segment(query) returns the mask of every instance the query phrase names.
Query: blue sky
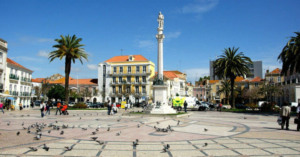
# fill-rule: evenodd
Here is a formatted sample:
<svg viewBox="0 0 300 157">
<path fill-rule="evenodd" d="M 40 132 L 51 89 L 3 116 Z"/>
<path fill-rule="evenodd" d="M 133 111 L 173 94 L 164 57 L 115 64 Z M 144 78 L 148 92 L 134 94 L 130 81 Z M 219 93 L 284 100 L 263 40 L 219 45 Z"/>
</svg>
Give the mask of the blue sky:
<svg viewBox="0 0 300 157">
<path fill-rule="evenodd" d="M 0 0 L 1 15 L 0 37 L 8 42 L 8 57 L 34 71 L 33 77 L 46 77 L 56 73 L 64 74 L 64 62 L 57 60 L 50 63 L 47 57 L 48 53 L 54 50 L 52 46 L 55 39 L 62 35 L 75 34 L 83 39 L 82 43 L 85 44 L 85 49 L 89 55 L 89 60 L 82 65 L 79 62 L 72 66 L 71 77 L 86 78 L 97 78 L 97 64 L 117 55 L 121 55 L 121 49 L 123 49 L 122 55 L 141 54 L 156 64 L 157 56 L 157 42 L 155 36 L 157 32 L 157 20 L 158 12 L 161 11 L 165 15 L 164 70 L 179 70 L 187 73 L 189 81 L 193 81 L 200 76 L 209 75 L 209 60 L 215 59 L 226 48 L 234 46 L 238 48 L 253 60 L 263 60 L 263 70 L 276 68 L 281 66 L 277 59 L 277 57 L 293 32 L 300 31 L 300 0 L 245 0 L 241 1 L 231 0 L 129 0 L 98 0 L 53 0 L 49 1 L 43 0 L 28 0 L 24 1 L 10 0 Z"/>
</svg>

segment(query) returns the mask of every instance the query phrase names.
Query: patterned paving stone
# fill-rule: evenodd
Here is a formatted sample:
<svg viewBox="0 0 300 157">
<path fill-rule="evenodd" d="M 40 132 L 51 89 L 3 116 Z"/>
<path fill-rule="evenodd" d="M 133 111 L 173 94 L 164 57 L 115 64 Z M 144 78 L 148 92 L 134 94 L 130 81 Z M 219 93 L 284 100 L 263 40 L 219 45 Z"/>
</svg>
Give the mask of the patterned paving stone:
<svg viewBox="0 0 300 157">
<path fill-rule="evenodd" d="M 173 150 L 175 151 L 171 151 L 173 157 L 177 157 L 190 156 L 196 157 L 197 156 L 205 156 L 205 154 L 204 154 L 198 150 L 191 150 L 185 151 L 181 151 L 177 150 L 179 151 Z"/>
<path fill-rule="evenodd" d="M 254 148 L 254 147 L 247 144 L 222 144 L 225 146 L 229 148 L 234 148 L 232 149 L 241 148 Z"/>
<path fill-rule="evenodd" d="M 138 156 L 149 157 L 169 157 L 169 154 L 165 152 L 159 151 L 137 151 L 137 156 L 140 157 Z"/>
<path fill-rule="evenodd" d="M 221 149 L 217 149 L 219 150 L 203 150 L 204 152 L 210 156 L 232 156 L 239 155 L 239 154 L 231 150 Z"/>
<path fill-rule="evenodd" d="M 99 151 L 100 150 L 90 150 L 86 151 L 82 150 L 71 150 L 73 151 L 68 151 L 62 155 L 67 156 L 96 156 Z"/>
<path fill-rule="evenodd" d="M 260 149 L 235 149 L 236 151 L 244 155 L 271 155 L 271 154 L 267 152 Z"/>
<path fill-rule="evenodd" d="M 103 150 L 100 155 L 100 157 L 131 157 L 133 156 L 133 152 L 131 151 L 117 151 L 107 150 Z"/>
<path fill-rule="evenodd" d="M 300 154 L 300 152 L 298 151 L 293 150 L 289 148 L 266 148 L 268 149 L 264 149 L 275 154 Z"/>
</svg>

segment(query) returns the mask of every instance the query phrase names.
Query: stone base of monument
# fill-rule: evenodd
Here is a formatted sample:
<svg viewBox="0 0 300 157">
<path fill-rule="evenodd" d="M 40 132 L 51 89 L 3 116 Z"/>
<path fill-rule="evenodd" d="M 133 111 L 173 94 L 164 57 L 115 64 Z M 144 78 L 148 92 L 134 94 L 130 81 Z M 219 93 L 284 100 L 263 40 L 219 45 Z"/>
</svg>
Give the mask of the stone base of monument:
<svg viewBox="0 0 300 157">
<path fill-rule="evenodd" d="M 150 113 L 153 114 L 173 114 L 178 112 L 172 108 L 168 105 L 167 92 L 167 86 L 165 85 L 154 85 L 153 88 L 153 92 L 154 106 L 151 111 Z"/>
</svg>

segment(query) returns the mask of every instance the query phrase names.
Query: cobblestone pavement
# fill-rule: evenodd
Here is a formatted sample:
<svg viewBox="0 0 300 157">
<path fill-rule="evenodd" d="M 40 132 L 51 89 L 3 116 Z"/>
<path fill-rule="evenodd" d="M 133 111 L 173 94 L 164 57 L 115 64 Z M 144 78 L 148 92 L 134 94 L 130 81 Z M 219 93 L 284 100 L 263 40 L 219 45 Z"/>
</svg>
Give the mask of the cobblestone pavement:
<svg viewBox="0 0 300 157">
<path fill-rule="evenodd" d="M 0 113 L 0 156 L 120 156 L 124 157 L 129 156 L 145 156 L 154 157 L 167 156 L 171 157 L 202 156 L 300 156 L 300 132 L 295 131 L 296 127 L 291 117 L 289 131 L 279 129 L 276 116 L 245 114 L 230 113 L 210 111 L 206 112 L 192 112 L 188 115 L 180 117 L 172 116 L 154 116 L 138 114 L 128 115 L 122 110 L 116 115 L 110 116 L 106 115 L 106 111 L 95 110 L 89 111 L 70 111 L 70 115 L 66 116 L 60 115 L 53 115 L 53 110 L 50 116 L 41 118 L 39 110 L 15 111 Z M 34 128 L 30 134 L 24 128 L 36 123 L 43 123 L 48 125 L 52 123 L 59 126 L 68 125 L 66 129 L 54 130 L 50 127 L 46 126 L 42 133 L 42 138 L 39 140 L 34 140 L 35 134 Z M 153 127 L 165 128 L 169 125 L 175 130 L 171 132 L 157 132 Z M 97 138 L 105 143 L 101 145 L 91 139 L 91 137 L 99 137 Z M 162 151 L 164 144 L 170 144 L 170 149 L 166 152 Z M 48 152 L 42 149 L 44 143 L 50 148 Z M 139 145 L 133 146 L 132 142 L 139 138 Z M 29 147 L 36 147 L 38 151 L 30 151 Z M 65 146 L 74 148 L 70 151 L 66 151 Z M 95 135 L 91 134 L 98 128 Z M 65 131 L 63 135 L 60 134 L 61 130 Z M 20 132 L 18 136 L 15 133 Z M 119 137 L 116 133 L 120 133 Z M 107 130 L 109 126 L 110 131 Z"/>
</svg>

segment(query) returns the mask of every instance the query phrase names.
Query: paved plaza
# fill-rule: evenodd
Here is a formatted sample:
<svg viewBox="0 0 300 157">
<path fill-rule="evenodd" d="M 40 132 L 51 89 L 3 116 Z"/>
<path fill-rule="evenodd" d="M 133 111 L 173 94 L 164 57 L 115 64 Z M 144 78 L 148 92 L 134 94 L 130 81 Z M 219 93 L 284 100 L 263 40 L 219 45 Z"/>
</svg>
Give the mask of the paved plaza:
<svg viewBox="0 0 300 157">
<path fill-rule="evenodd" d="M 41 119 L 39 110 L 32 110 L 30 111 L 15 111 L 0 113 L 0 156 L 120 156 L 124 157 L 131 156 L 147 156 L 151 157 L 166 156 L 180 157 L 191 156 L 300 156 L 300 132 L 296 132 L 296 126 L 293 122 L 293 117 L 290 123 L 290 131 L 280 130 L 278 124 L 276 123 L 277 117 L 269 115 L 261 115 L 230 113 L 210 111 L 206 112 L 190 112 L 190 114 L 179 117 L 173 116 L 154 116 L 139 114 L 128 114 L 122 110 L 116 115 L 110 116 L 106 115 L 106 111 L 97 110 L 87 111 L 69 111 L 71 115 L 65 116 L 62 115 L 56 116 L 52 114 Z M 31 133 L 27 133 L 27 127 L 37 123 L 43 123 L 48 125 L 42 130 L 42 138 L 39 140 L 35 140 L 35 129 L 31 129 Z M 157 132 L 153 127 L 162 128 L 166 128 L 169 124 L 174 131 L 164 132 Z M 101 145 L 91 139 L 91 137 L 96 137 L 105 143 Z M 60 130 L 53 130 L 53 128 L 47 126 L 51 123 L 60 127 Z M 165 144 L 170 144 L 170 148 L 166 153 L 163 150 Z M 132 144 L 135 139 L 139 139 L 139 145 L 135 146 Z M 49 151 L 42 149 L 44 144 L 50 147 Z M 36 147 L 38 151 L 31 151 L 28 147 Z M 64 147 L 72 147 L 72 151 L 67 151 Z M 62 125 L 68 125 L 68 128 L 63 129 Z M 100 131 L 95 131 L 98 127 Z M 65 134 L 61 134 L 62 129 Z M 16 135 L 19 130 L 20 134 Z M 94 136 L 92 132 L 96 133 Z"/>
</svg>

